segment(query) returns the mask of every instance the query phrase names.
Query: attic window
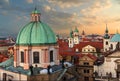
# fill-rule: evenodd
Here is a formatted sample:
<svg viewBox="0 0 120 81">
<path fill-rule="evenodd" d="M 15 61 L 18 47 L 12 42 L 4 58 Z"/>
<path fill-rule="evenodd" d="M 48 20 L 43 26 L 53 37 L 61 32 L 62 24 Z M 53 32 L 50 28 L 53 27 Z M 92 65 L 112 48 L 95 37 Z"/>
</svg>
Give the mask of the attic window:
<svg viewBox="0 0 120 81">
<path fill-rule="evenodd" d="M 94 48 L 92 51 L 95 52 Z"/>
<path fill-rule="evenodd" d="M 84 62 L 84 65 L 89 65 L 89 63 L 88 62 Z"/>
</svg>

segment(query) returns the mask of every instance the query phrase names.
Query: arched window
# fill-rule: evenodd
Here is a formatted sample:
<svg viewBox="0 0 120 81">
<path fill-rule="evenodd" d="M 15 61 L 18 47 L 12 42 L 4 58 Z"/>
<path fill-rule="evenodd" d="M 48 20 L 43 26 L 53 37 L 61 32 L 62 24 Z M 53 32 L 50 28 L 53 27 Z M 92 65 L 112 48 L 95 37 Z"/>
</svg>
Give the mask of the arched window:
<svg viewBox="0 0 120 81">
<path fill-rule="evenodd" d="M 108 45 L 108 41 L 106 41 L 106 45 Z"/>
<path fill-rule="evenodd" d="M 50 62 L 53 62 L 53 51 L 50 51 Z"/>
<path fill-rule="evenodd" d="M 21 51 L 21 62 L 24 63 L 24 53 L 25 52 Z"/>
<path fill-rule="evenodd" d="M 39 63 L 39 52 L 33 52 L 33 63 Z"/>
</svg>

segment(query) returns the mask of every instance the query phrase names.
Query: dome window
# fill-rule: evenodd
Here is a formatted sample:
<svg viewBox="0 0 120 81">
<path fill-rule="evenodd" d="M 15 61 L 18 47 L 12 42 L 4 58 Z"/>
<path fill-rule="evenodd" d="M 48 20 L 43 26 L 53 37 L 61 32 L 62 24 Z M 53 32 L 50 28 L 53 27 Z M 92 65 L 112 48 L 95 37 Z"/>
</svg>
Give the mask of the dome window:
<svg viewBox="0 0 120 81">
<path fill-rule="evenodd" d="M 39 52 L 33 52 L 33 63 L 39 63 Z"/>
<path fill-rule="evenodd" d="M 53 62 L 53 51 L 50 51 L 50 62 Z"/>
<path fill-rule="evenodd" d="M 21 63 L 24 63 L 24 53 L 25 52 L 21 51 Z"/>
</svg>

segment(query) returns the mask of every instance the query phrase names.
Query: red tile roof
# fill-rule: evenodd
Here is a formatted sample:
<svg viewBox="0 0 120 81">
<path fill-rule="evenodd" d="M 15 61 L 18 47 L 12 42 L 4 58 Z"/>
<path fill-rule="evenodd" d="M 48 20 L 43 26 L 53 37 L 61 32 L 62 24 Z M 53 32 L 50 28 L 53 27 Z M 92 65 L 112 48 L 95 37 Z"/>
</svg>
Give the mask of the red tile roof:
<svg viewBox="0 0 120 81">
<path fill-rule="evenodd" d="M 79 49 L 79 52 L 81 52 L 83 47 L 88 46 L 86 45 L 90 45 L 94 47 L 95 47 L 97 52 L 101 52 L 101 51 L 103 48 L 103 42 L 94 42 L 96 41 L 92 42 L 80 42 L 80 44 L 75 44 L 73 48 L 69 48 L 68 44 L 69 43 L 65 41 L 61 39 L 59 41 L 58 39 L 59 49 L 59 53 L 62 54 L 71 54 L 69 55 L 77 53 L 74 51 L 77 49 Z"/>
<path fill-rule="evenodd" d="M 96 48 L 97 52 L 98 52 L 102 51 L 100 50 L 103 49 L 103 42 L 80 42 L 80 44 L 78 44 L 74 45 L 73 49 L 75 50 L 77 47 L 80 51 L 81 53 L 82 49 L 82 48 L 88 45 L 90 45 Z"/>
<path fill-rule="evenodd" d="M 8 59 L 8 56 L 4 55 L 5 54 L 0 54 L 0 62 L 2 62 Z"/>
</svg>

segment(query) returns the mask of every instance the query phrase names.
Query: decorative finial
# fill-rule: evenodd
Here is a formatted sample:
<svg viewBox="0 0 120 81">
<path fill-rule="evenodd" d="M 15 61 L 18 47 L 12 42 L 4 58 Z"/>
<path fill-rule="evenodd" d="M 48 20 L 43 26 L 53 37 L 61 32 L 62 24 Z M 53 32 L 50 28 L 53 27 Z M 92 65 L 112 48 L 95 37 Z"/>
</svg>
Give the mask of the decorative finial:
<svg viewBox="0 0 120 81">
<path fill-rule="evenodd" d="M 117 34 L 119 34 L 118 29 L 116 31 Z"/>
<path fill-rule="evenodd" d="M 35 5 L 35 10 L 37 10 L 37 7 Z"/>
<path fill-rule="evenodd" d="M 82 32 L 82 35 L 85 35 L 84 29 Z"/>
</svg>

